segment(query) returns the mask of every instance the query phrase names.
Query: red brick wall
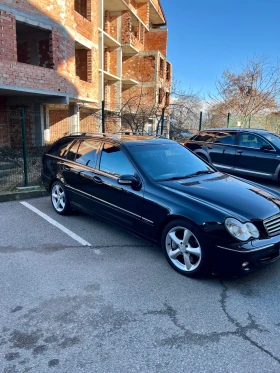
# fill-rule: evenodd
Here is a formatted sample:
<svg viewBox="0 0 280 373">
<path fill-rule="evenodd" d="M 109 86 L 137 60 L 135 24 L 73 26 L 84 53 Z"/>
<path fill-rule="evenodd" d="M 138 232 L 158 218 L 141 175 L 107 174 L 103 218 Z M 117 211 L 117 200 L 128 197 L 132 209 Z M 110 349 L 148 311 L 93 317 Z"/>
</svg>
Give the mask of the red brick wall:
<svg viewBox="0 0 280 373">
<path fill-rule="evenodd" d="M 137 13 L 137 14 L 142 21 L 147 27 L 149 24 L 149 2 L 147 1 L 148 2 L 140 3 L 138 4 Z"/>
<path fill-rule="evenodd" d="M 153 29 L 152 31 L 148 32 L 146 32 L 145 41 L 145 50 L 159 50 L 165 57 L 167 53 L 167 29 Z"/>
<path fill-rule="evenodd" d="M 96 132 L 98 127 L 97 126 L 97 118 L 94 113 L 93 113 L 89 111 L 81 111 L 80 114 L 80 131 L 84 132 Z"/>
<path fill-rule="evenodd" d="M 0 11 L 0 61 L 16 61 L 17 59 L 16 33 L 16 22 L 15 17 L 11 14 L 4 11 Z"/>
<path fill-rule="evenodd" d="M 124 44 L 129 44 L 131 39 L 130 34 L 131 36 L 131 18 L 130 13 L 129 11 L 125 11 L 123 12 L 122 13 L 122 37 L 121 37 L 123 45 Z"/>
<path fill-rule="evenodd" d="M 88 71 L 92 78 L 88 80 L 94 83 L 84 82 L 75 76 L 75 45 L 73 37 L 74 32 L 78 32 L 97 45 L 98 43 L 98 2 L 95 0 L 86 0 L 91 2 L 91 22 L 84 18 L 74 10 L 74 0 L 71 0 L 70 6 L 63 7 L 61 2 L 52 2 L 49 0 L 18 0 L 13 2 L 12 6 L 18 10 L 23 10 L 30 13 L 46 17 L 46 23 L 50 20 L 57 22 L 57 27 L 52 27 L 52 31 L 49 48 L 50 68 L 53 61 L 54 71 L 44 71 L 50 69 L 41 69 L 36 66 L 29 65 L 17 62 L 16 34 L 15 17 L 8 13 L 1 11 L 0 16 L 0 61 L 1 65 L 0 76 L 0 83 L 47 90 L 53 90 L 86 97 L 96 101 L 98 100 L 98 79 L 99 61 L 98 50 L 93 47 L 91 58 L 89 58 L 90 65 Z M 42 53 L 41 64 L 47 64 L 47 58 L 46 54 Z M 11 6 L 11 0 L 1 0 L 2 4 Z M 22 47 L 20 51 L 21 58 L 24 58 Z M 5 61 L 13 62 L 13 64 L 8 63 L 2 64 Z M 41 52 L 43 52 L 43 45 L 41 45 Z M 63 27 L 67 25 L 68 31 Z M 68 32 L 69 29 L 73 31 Z"/>
<path fill-rule="evenodd" d="M 137 55 L 132 57 L 123 57 L 123 64 L 122 71 L 123 77 L 132 79 L 136 80 L 140 82 L 155 82 L 155 56 L 141 56 Z"/>
<path fill-rule="evenodd" d="M 50 110 L 49 112 L 49 116 L 50 136 L 50 141 L 51 143 L 60 138 L 69 132 L 69 128 L 68 119 L 69 115 L 67 110 Z"/>
</svg>

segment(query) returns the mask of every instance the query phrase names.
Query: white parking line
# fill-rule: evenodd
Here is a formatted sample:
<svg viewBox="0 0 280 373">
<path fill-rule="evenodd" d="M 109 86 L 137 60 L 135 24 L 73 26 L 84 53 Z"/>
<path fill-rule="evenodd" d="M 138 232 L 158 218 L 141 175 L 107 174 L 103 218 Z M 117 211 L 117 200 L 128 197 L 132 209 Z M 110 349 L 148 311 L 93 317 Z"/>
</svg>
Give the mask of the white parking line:
<svg viewBox="0 0 280 373">
<path fill-rule="evenodd" d="M 91 246 L 91 244 L 79 236 L 50 217 L 33 206 L 26 202 L 19 202 L 23 205 L 41 217 L 47 221 L 51 224 L 59 229 L 68 235 L 73 239 L 80 243 L 81 245 L 86 246 Z"/>
</svg>

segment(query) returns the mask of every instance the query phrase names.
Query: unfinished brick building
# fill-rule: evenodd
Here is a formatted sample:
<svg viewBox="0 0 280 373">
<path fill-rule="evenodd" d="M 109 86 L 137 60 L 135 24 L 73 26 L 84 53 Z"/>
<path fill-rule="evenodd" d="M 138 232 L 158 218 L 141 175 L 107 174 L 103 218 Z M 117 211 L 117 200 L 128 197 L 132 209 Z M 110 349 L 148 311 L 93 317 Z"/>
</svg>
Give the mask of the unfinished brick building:
<svg viewBox="0 0 280 373">
<path fill-rule="evenodd" d="M 29 120 L 27 133 L 32 144 L 39 146 L 51 141 L 69 131 L 90 130 L 101 131 L 100 116 L 94 114 L 100 113 L 101 103 L 104 99 L 107 113 L 119 112 L 125 100 L 140 90 L 146 91 L 150 101 L 156 102 L 160 107 L 169 106 L 169 93 L 171 78 L 171 64 L 166 60 L 167 38 L 166 20 L 159 0 L 70 0 L 66 1 L 52 0 L 0 0 L 0 146 L 10 144 L 12 140 L 10 135 L 12 126 L 20 132 L 19 123 L 5 114 L 7 110 L 15 110 L 23 106 L 29 112 L 40 113 Z M 119 116 L 109 115 L 105 128 L 107 132 L 120 130 L 122 122 Z M 154 130 L 156 120 L 152 119 L 147 123 L 147 130 Z"/>
</svg>

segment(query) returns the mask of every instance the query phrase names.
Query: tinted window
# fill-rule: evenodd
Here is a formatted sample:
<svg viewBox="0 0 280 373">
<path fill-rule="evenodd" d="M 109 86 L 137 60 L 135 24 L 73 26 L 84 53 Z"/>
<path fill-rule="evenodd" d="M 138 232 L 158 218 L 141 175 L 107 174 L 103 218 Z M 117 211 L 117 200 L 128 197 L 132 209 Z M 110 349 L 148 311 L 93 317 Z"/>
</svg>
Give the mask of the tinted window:
<svg viewBox="0 0 280 373">
<path fill-rule="evenodd" d="M 230 132 L 217 132 L 216 135 L 215 143 L 218 143 L 228 145 L 235 145 L 236 135 L 236 133 Z"/>
<path fill-rule="evenodd" d="M 262 145 L 269 145 L 266 141 L 257 135 L 249 133 L 242 133 L 240 134 L 239 145 L 241 146 L 258 149 L 260 149 Z"/>
<path fill-rule="evenodd" d="M 95 168 L 96 157 L 96 153 L 99 147 L 100 143 L 90 140 L 83 140 L 85 141 L 81 141 L 81 143 L 76 154 L 76 158 L 75 159 L 78 163 L 91 167 Z"/>
<path fill-rule="evenodd" d="M 73 141 L 73 139 L 67 138 L 63 138 L 59 140 L 48 150 L 48 154 L 60 157 L 64 157 L 68 149 L 71 145 Z"/>
<path fill-rule="evenodd" d="M 70 148 L 66 156 L 67 159 L 73 161 L 75 160 L 75 157 L 78 150 L 79 149 L 80 141 L 78 141 L 74 143 Z"/>
<path fill-rule="evenodd" d="M 132 175 L 134 174 L 134 170 L 131 164 L 124 153 L 116 146 L 110 145 L 112 144 L 104 144 L 104 145 L 101 156 L 100 166 L 100 170 L 101 170 L 108 173 L 116 175 Z"/>
<path fill-rule="evenodd" d="M 181 145 L 174 143 L 169 144 L 151 145 L 137 146 L 137 145 L 130 147 L 130 150 L 139 165 L 156 181 L 176 177 L 180 178 L 200 171 L 211 171 L 212 169 L 191 152 Z"/>
<path fill-rule="evenodd" d="M 280 148 L 280 136 L 276 134 L 268 133 L 266 133 L 262 135 L 266 138 L 266 139 L 270 141 L 270 143 L 274 145 L 279 148 Z"/>
<path fill-rule="evenodd" d="M 206 132 L 201 132 L 201 133 L 197 135 L 194 139 L 194 141 L 209 142 L 214 142 L 215 134 L 216 133 Z"/>
</svg>

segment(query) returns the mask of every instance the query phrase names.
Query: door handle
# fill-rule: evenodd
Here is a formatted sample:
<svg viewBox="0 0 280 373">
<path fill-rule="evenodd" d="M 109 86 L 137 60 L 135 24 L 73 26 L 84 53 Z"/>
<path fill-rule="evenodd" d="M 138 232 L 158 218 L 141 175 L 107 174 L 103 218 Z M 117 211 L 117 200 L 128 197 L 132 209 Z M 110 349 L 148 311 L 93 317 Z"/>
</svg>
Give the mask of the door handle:
<svg viewBox="0 0 280 373">
<path fill-rule="evenodd" d="M 101 178 L 96 176 L 93 177 L 94 182 L 99 183 L 97 184 L 102 184 L 103 182 Z"/>
<path fill-rule="evenodd" d="M 244 152 L 241 150 L 237 150 L 238 155 L 239 154 L 242 154 Z"/>
</svg>

